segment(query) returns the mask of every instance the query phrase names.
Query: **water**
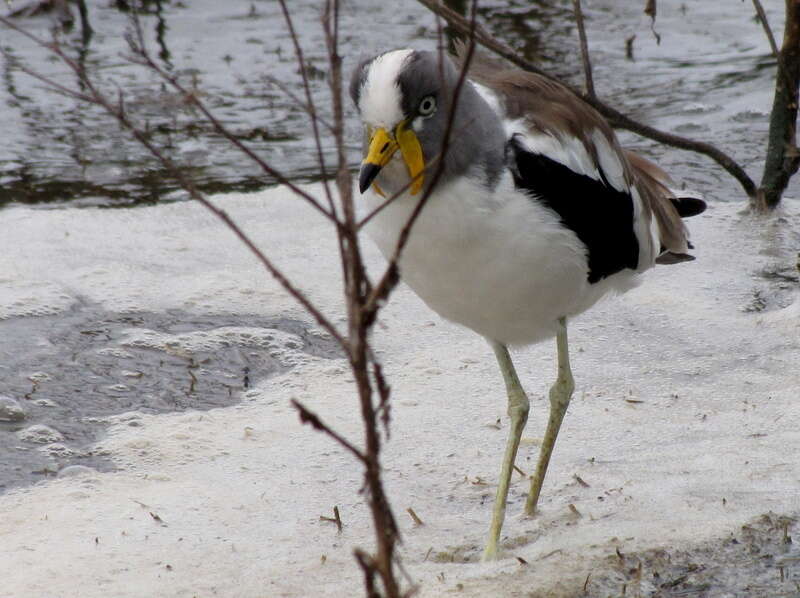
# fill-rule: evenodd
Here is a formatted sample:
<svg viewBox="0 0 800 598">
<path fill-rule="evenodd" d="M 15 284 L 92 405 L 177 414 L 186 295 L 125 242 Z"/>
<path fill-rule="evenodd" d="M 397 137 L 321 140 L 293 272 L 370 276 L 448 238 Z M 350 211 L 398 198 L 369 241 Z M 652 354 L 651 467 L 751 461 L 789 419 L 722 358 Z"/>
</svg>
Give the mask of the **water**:
<svg viewBox="0 0 800 598">
<path fill-rule="evenodd" d="M 701 138 L 727 149 L 757 176 L 763 142 L 774 64 L 762 31 L 748 6 L 722 11 L 714 3 L 694 2 L 662 6 L 655 27 L 662 41 L 658 45 L 638 4 L 604 1 L 586 3 L 587 24 L 599 95 L 637 117 L 688 136 Z M 321 178 L 304 108 L 273 82 L 283 82 L 298 96 L 301 92 L 293 47 L 275 0 L 221 3 L 210 0 L 188 2 L 148 2 L 142 21 L 150 49 L 161 65 L 198 93 L 227 128 L 290 179 L 306 182 Z M 60 204 L 118 206 L 184 199 L 184 194 L 154 158 L 99 109 L 51 92 L 21 71 L 17 60 L 65 85 L 76 88 L 75 78 L 31 41 L 4 29 L 1 44 L 15 60 L 4 59 L 0 98 L 5 143 L 0 144 L 0 203 L 21 202 L 52 206 Z M 128 112 L 206 192 L 258 189 L 275 182 L 219 135 L 173 91 L 165 87 L 157 77 L 127 60 L 126 32 L 130 30 L 129 13 L 122 9 L 124 2 L 88 2 L 88 15 L 93 34 L 86 34 L 77 16 L 71 29 L 58 28 L 59 38 L 74 58 L 86 66 L 112 96 L 122 90 Z M 494 1 L 481 2 L 480 17 L 490 30 L 529 59 L 571 83 L 581 85 L 582 72 L 570 2 Z M 346 73 L 361 58 L 394 44 L 434 48 L 437 35 L 435 20 L 417 3 L 408 1 L 398 10 L 365 0 L 343 2 L 341 31 Z M 313 94 L 323 116 L 330 117 L 326 59 L 317 0 L 293 0 L 289 5 L 305 54 Z M 47 39 L 54 24 L 52 15 L 16 20 L 24 28 Z M 348 147 L 353 165 L 358 162 L 359 137 L 349 100 Z M 766 8 L 779 36 L 781 2 L 773 0 Z M 705 159 L 675 151 L 678 166 L 684 167 Z M 625 40 L 635 32 L 632 61 L 625 58 Z M 335 159 L 328 137 L 322 140 L 328 165 Z M 645 148 L 652 144 L 623 134 L 626 143 Z M 466 0 L 451 0 L 450 6 L 462 12 L 468 8 Z"/>
</svg>

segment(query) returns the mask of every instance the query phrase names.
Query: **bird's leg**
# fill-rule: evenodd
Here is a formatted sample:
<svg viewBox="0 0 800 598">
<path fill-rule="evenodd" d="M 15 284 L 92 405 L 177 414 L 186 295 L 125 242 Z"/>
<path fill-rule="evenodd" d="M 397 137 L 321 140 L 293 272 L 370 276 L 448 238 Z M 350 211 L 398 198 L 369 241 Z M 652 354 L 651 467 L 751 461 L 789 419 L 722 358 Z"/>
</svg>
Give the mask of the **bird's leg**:
<svg viewBox="0 0 800 598">
<path fill-rule="evenodd" d="M 507 348 L 500 343 L 492 342 L 492 346 L 496 355 L 501 372 L 505 382 L 508 399 L 508 413 L 511 419 L 509 435 L 500 473 L 488 541 L 483 556 L 483 560 L 493 560 L 497 555 L 498 544 L 505 514 L 509 485 L 522 432 L 527 421 L 529 409 L 529 401 L 519 381 Z"/>
<path fill-rule="evenodd" d="M 536 470 L 531 479 L 531 490 L 526 500 L 525 511 L 526 515 L 534 515 L 545 476 L 559 430 L 570 401 L 574 388 L 574 382 L 570 366 L 569 359 L 566 318 L 559 318 L 558 323 L 557 343 L 558 365 L 558 376 L 549 393 L 550 405 L 550 411 L 548 424 L 542 443 Z"/>
</svg>

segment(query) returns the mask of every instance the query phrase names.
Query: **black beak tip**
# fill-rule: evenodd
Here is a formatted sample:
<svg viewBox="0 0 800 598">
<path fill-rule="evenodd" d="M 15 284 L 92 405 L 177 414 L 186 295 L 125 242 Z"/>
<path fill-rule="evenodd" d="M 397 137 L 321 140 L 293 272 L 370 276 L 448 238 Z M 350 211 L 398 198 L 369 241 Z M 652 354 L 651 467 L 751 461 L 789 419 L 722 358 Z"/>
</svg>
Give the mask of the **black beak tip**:
<svg viewBox="0 0 800 598">
<path fill-rule="evenodd" d="M 367 190 L 377 176 L 381 169 L 381 167 L 377 165 L 369 163 L 364 163 L 361 168 L 359 179 L 359 189 L 362 194 Z"/>
</svg>

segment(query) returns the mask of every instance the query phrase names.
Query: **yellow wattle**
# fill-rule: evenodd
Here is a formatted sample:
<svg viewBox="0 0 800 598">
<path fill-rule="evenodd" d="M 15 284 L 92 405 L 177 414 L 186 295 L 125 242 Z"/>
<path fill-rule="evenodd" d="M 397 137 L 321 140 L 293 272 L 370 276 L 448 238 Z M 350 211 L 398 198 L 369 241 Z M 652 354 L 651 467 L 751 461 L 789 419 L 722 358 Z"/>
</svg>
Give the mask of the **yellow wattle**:
<svg viewBox="0 0 800 598">
<path fill-rule="evenodd" d="M 421 145 L 414 131 L 406 128 L 406 122 L 402 122 L 397 126 L 395 137 L 400 148 L 401 154 L 408 169 L 411 180 L 410 194 L 415 195 L 421 190 L 424 182 L 424 171 L 425 167 L 424 158 Z"/>
</svg>

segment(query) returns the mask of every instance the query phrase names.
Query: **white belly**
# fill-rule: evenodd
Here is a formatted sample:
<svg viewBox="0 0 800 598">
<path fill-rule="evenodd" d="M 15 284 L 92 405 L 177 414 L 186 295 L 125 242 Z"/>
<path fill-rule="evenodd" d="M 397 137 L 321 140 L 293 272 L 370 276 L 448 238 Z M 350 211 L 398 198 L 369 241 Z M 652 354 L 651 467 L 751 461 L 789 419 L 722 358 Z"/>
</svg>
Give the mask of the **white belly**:
<svg viewBox="0 0 800 598">
<path fill-rule="evenodd" d="M 555 213 L 514 189 L 509 177 L 491 195 L 473 181 L 463 179 L 440 188 L 428 201 L 414 226 L 400 262 L 401 277 L 431 308 L 445 318 L 465 326 L 489 339 L 511 345 L 529 344 L 553 335 L 558 317 L 576 315 L 589 307 L 610 290 L 624 290 L 633 285 L 632 271 L 624 271 L 592 285 L 587 282 L 588 267 L 585 246 L 571 231 L 563 226 Z M 393 202 L 369 223 L 367 231 L 387 258 L 393 253 L 398 236 L 419 197 L 404 195 Z M 369 211 L 385 200 L 370 190 L 364 197 Z"/>
</svg>

